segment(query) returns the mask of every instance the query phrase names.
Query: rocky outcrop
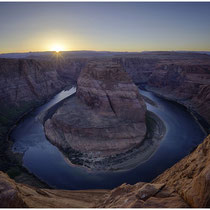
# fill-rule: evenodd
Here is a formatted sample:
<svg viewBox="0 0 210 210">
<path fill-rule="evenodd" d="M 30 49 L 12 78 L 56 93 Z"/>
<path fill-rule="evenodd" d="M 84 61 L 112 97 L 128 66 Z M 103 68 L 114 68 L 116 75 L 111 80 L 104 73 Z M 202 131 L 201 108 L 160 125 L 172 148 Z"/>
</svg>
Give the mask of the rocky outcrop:
<svg viewBox="0 0 210 210">
<path fill-rule="evenodd" d="M 124 184 L 114 189 L 106 195 L 105 199 L 101 200 L 97 207 L 116 208 L 128 207 L 145 208 L 149 207 L 156 208 L 158 207 L 163 208 L 173 208 L 194 207 L 198 208 L 205 207 L 210 207 L 210 134 L 204 141 L 204 142 L 197 147 L 192 153 L 184 158 L 176 164 L 167 170 L 150 183 L 142 183 L 142 182 L 132 185 Z"/>
<path fill-rule="evenodd" d="M 99 202 L 99 204 L 95 206 L 101 208 L 182 208 L 189 207 L 187 203 L 175 192 L 170 188 L 166 188 L 164 184 L 153 184 L 140 182 L 134 185 L 124 184 L 112 190 L 111 192 L 107 193 L 105 198 Z"/>
<path fill-rule="evenodd" d="M 210 134 L 204 141 L 203 143 L 198 146 L 194 152 L 184 158 L 172 167 L 156 178 L 152 183 L 165 183 L 167 187 L 171 187 L 175 191 L 192 207 L 197 207 L 195 208 L 204 207 L 210 207 Z"/>
<path fill-rule="evenodd" d="M 8 208 L 17 207 L 27 207 L 27 206 L 21 197 L 20 193 L 18 191 L 17 184 L 7 176 L 7 175 L 0 171 L 0 207 Z"/>
<path fill-rule="evenodd" d="M 77 97 L 67 100 L 55 113 L 52 118 L 47 120 L 45 124 L 45 131 L 47 136 L 51 142 L 63 150 L 68 152 L 71 149 L 84 153 L 92 157 L 104 157 L 117 154 L 128 151 L 128 150 L 141 143 L 144 138 L 146 131 L 145 118 L 146 106 L 137 88 L 132 82 L 127 73 L 123 70 L 121 66 L 108 60 L 99 60 L 101 61 L 90 62 L 80 75 L 78 80 Z"/>
<path fill-rule="evenodd" d="M 80 208 L 89 208 L 95 206 L 98 201 L 110 190 L 87 190 L 73 191 L 63 190 L 41 189 L 37 188 L 26 185 L 16 183 L 12 180 L 5 174 L 0 171 L 0 208 L 5 208 L 9 207 L 10 208 L 23 208 L 27 207 L 32 208 Z"/>
</svg>

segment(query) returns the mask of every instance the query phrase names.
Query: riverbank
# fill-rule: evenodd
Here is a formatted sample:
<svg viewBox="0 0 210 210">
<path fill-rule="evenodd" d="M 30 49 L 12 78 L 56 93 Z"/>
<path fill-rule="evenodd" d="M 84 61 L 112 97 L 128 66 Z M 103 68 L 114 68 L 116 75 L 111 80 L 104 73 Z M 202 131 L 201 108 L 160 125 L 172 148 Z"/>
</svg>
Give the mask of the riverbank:
<svg viewBox="0 0 210 210">
<path fill-rule="evenodd" d="M 51 186 L 56 186 L 56 188 L 65 189 L 100 189 L 104 188 L 103 184 L 104 182 L 109 189 L 118 186 L 122 183 L 135 183 L 139 181 L 147 181 L 151 180 L 172 165 L 177 159 L 177 153 L 178 149 L 183 150 L 183 154 L 189 154 L 185 147 L 189 145 L 191 149 L 194 144 L 198 145 L 194 141 L 188 142 L 187 139 L 183 139 L 181 136 L 177 138 L 177 134 L 171 133 L 171 137 L 167 132 L 168 139 L 162 144 L 160 140 L 153 141 L 144 141 L 144 145 L 141 145 L 142 150 L 138 148 L 134 151 L 127 154 L 123 157 L 122 156 L 116 157 L 115 161 L 110 162 L 109 167 L 109 172 L 104 170 L 103 164 L 95 164 L 100 170 L 98 171 L 91 168 L 92 172 L 88 171 L 84 166 L 81 166 L 82 162 L 81 161 L 80 166 L 75 167 L 78 162 L 74 165 L 70 165 L 69 160 L 61 155 L 61 152 L 47 141 L 44 133 L 40 135 L 42 131 L 39 127 L 29 120 L 32 118 L 36 119 L 36 123 L 38 123 L 38 113 L 35 114 L 20 125 L 21 129 L 17 129 L 17 140 L 23 141 L 23 147 L 28 147 L 32 148 L 27 153 L 27 157 L 25 157 L 25 166 L 33 173 L 45 182 L 47 182 Z M 156 113 L 161 116 L 162 120 L 166 120 L 165 115 L 169 114 L 169 122 L 167 122 L 167 130 L 170 129 L 168 123 L 172 124 L 173 131 L 180 128 L 174 127 L 173 121 L 180 120 L 180 124 L 185 123 L 180 127 L 185 130 L 187 124 L 187 131 L 183 133 L 183 136 L 187 136 L 190 138 L 195 135 L 196 137 L 196 132 L 189 132 L 193 123 L 196 124 L 189 113 L 179 110 L 179 106 L 169 105 L 172 103 L 161 101 L 156 97 L 152 97 L 152 94 L 142 92 L 145 96 L 151 100 L 154 100 L 157 106 L 154 106 L 154 103 L 148 103 L 148 109 L 152 109 Z M 188 121 L 184 122 L 180 117 L 184 114 L 190 117 Z M 172 106 L 168 113 L 162 112 L 168 106 Z M 158 149 L 160 142 L 163 149 L 166 144 L 166 150 Z M 139 151 L 143 151 L 142 152 L 142 157 L 138 157 Z M 97 174 L 101 171 L 100 176 L 101 182 L 98 180 L 99 178 Z M 113 180 L 113 185 L 109 183 L 109 178 Z M 50 174 L 55 174 L 52 178 L 48 179 Z M 165 158 L 166 159 L 165 154 L 169 157 L 164 163 Z M 161 134 L 160 133 L 157 128 L 157 134 Z M 59 182 L 60 178 L 62 179 L 62 183 Z M 25 145 L 30 140 L 29 145 Z M 186 145 L 182 145 L 186 140 Z M 76 159 L 71 162 L 77 161 L 79 159 Z M 192 129 L 194 130 L 198 129 L 196 127 Z M 157 165 L 161 167 L 156 169 Z M 27 127 L 29 123 L 31 127 Z M 158 127 L 161 128 L 161 126 L 157 124 Z M 33 138 L 31 138 L 31 134 L 33 134 Z M 39 143 L 36 139 L 40 139 Z M 154 124 L 153 121 L 149 124 Z M 155 117 L 153 115 L 150 119 Z M 159 150 L 156 152 L 155 148 Z M 43 171 L 42 175 L 39 173 Z M 174 107 L 176 111 L 174 113 Z M 150 148 L 147 150 L 144 148 Z M 40 160 L 42 164 L 40 166 Z M 89 162 L 88 165 L 92 165 Z M 183 157 L 181 154 L 180 158 Z M 52 111 L 54 111 L 52 106 Z M 179 146 L 175 149 L 173 148 Z"/>
<path fill-rule="evenodd" d="M 144 89 L 153 93 L 157 96 L 164 99 L 174 103 L 176 103 L 183 106 L 189 112 L 190 112 L 193 117 L 197 122 L 200 126 L 200 127 L 206 134 L 206 135 L 210 133 L 210 126 L 206 120 L 197 112 L 196 111 L 193 107 L 189 100 L 180 100 L 176 98 L 174 98 L 174 96 L 170 94 L 163 92 L 160 90 L 156 88 L 152 88 L 145 85 L 143 89 Z"/>
<path fill-rule="evenodd" d="M 71 160 L 73 164 L 80 165 L 80 166 L 84 164 L 86 168 L 88 168 L 92 170 L 96 169 L 105 170 L 115 171 L 120 170 L 127 170 L 130 168 L 134 167 L 142 162 L 146 161 L 157 148 L 158 142 L 160 142 L 161 136 L 163 136 L 165 132 L 165 128 L 160 119 L 156 116 L 150 112 L 147 113 L 147 125 L 151 132 L 147 132 L 147 140 L 149 141 L 144 141 L 143 143 L 133 150 L 123 155 L 119 155 L 110 159 L 103 160 L 101 163 L 94 160 L 94 168 L 90 163 L 88 157 L 82 157 L 82 161 L 76 157 L 80 156 L 77 151 L 75 156 L 74 154 L 70 160 Z M 22 154 L 13 153 L 10 149 L 11 157 L 19 156 L 18 161 L 19 159 L 19 164 L 24 170 L 18 170 L 20 174 L 17 175 L 15 170 L 15 177 L 12 177 L 17 181 L 22 183 L 26 183 L 30 184 L 30 180 L 35 186 L 39 186 L 43 182 L 35 184 L 35 181 L 30 179 L 32 176 L 36 179 L 34 175 L 33 175 L 26 169 L 22 166 Z M 36 118 L 40 120 L 42 123 L 50 117 L 51 117 L 54 112 L 61 106 L 63 102 L 69 98 L 73 97 L 73 94 L 55 104 L 55 105 L 44 111 L 39 114 Z M 148 99 L 151 105 L 155 105 L 155 103 Z M 143 154 L 140 158 L 139 151 Z M 42 185 L 42 187 L 48 187 L 43 185 Z M 19 171 L 24 171 L 24 173 L 22 172 Z"/>
<path fill-rule="evenodd" d="M 166 132 L 166 128 L 162 120 L 155 114 L 147 110 L 146 116 L 146 120 L 147 132 L 143 142 L 138 145 L 130 150 L 124 153 L 122 153 L 108 157 L 102 158 L 97 158 L 93 156 L 88 156 L 87 154 L 81 153 L 72 149 L 66 151 L 64 150 L 62 151 L 72 165 L 86 168 L 92 172 L 112 172 L 117 171 L 117 172 L 129 170 L 134 168 L 148 160 L 155 152 L 158 148 L 160 143 Z"/>
<path fill-rule="evenodd" d="M 164 124 L 158 116 L 151 112 L 147 112 L 146 119 L 147 135 L 143 134 L 142 139 L 144 139 L 137 144 L 132 143 L 138 140 L 142 134 L 140 129 L 135 135 L 137 124 L 131 125 L 132 121 L 120 120 L 122 118 L 103 118 L 95 113 L 94 114 L 93 109 L 89 109 L 83 105 L 73 95 L 57 103 L 52 107 L 42 112 L 37 116 L 44 125 L 45 134 L 49 141 L 62 151 L 72 164 L 85 167 L 92 171 L 113 171 L 128 170 L 145 161 L 149 158 L 159 145 L 159 141 L 163 138 L 166 129 Z M 77 143 L 76 144 L 81 146 L 75 148 L 73 147 L 74 143 L 69 144 L 70 140 L 65 138 L 66 135 L 70 135 L 71 141 L 74 142 L 74 138 L 70 134 L 72 130 L 78 134 L 75 137 Z M 118 132 L 118 134 L 124 132 L 118 128 L 128 129 L 126 132 L 130 131 L 130 136 L 124 134 L 120 139 L 120 135 L 114 137 L 113 133 Z M 79 149 L 85 145 L 85 150 L 89 144 L 93 145 L 93 150 L 88 149 L 83 152 Z M 157 107 L 155 103 L 147 97 L 143 96 L 147 103 Z M 105 145 L 113 145 L 117 144 L 117 148 L 116 152 L 112 152 L 112 149 Z M 58 117 L 58 124 L 56 124 L 57 120 L 53 121 L 52 117 L 58 112 L 61 116 Z M 79 131 L 80 125 L 74 124 L 78 122 L 82 123 L 82 129 Z M 124 149 L 120 150 L 120 144 L 123 144 Z M 102 150 L 98 145 L 107 148 Z M 57 133 L 58 126 L 62 128 Z M 82 133 L 85 128 L 87 130 L 85 134 Z M 64 124 L 70 120 L 71 118 L 70 124 Z M 45 121 L 47 120 L 48 125 L 46 126 Z M 98 116 L 102 120 L 97 120 Z M 65 107 L 61 112 L 60 108 L 62 108 Z M 83 142 L 82 136 L 84 136 L 84 140 Z M 135 89 L 138 94 L 138 89 Z M 72 114 L 68 116 L 69 112 Z M 129 137 L 131 143 L 129 144 Z M 125 141 L 127 146 L 125 148 Z M 67 119 L 64 118 L 68 115 Z M 65 131 L 68 133 L 65 135 Z M 54 123 L 55 127 L 53 129 Z M 89 133 L 91 137 L 88 136 Z M 101 155 L 106 153 L 106 155 Z M 110 135 L 106 134 L 110 133 Z"/>
<path fill-rule="evenodd" d="M 13 146 L 14 141 L 11 137 L 11 134 L 14 129 L 18 126 L 20 122 L 24 120 L 28 115 L 34 111 L 39 107 L 45 104 L 51 99 L 55 97 L 60 91 L 57 91 L 56 93 L 48 97 L 48 98 L 37 103 L 28 110 L 25 111 L 15 119 L 11 125 L 12 126 L 8 126 L 6 135 L 2 138 L 4 141 L 4 147 L 0 147 L 0 154 L 1 152 L 0 161 L 1 168 L 0 170 L 6 172 L 10 177 L 11 178 L 15 180 L 16 182 L 21 183 L 30 184 L 28 185 L 44 188 L 52 188 L 44 182 L 37 178 L 34 174 L 29 172 L 22 164 L 22 159 L 24 154 L 18 153 L 14 153 L 12 148 Z M 68 90 L 74 87 L 69 85 L 65 87 L 64 86 L 64 90 Z"/>
</svg>

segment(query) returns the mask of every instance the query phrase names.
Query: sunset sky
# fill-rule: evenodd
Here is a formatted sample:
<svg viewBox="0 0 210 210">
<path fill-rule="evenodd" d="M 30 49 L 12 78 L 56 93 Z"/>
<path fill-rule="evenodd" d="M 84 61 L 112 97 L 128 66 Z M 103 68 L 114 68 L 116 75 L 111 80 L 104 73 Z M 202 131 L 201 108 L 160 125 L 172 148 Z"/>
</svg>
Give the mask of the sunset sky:
<svg viewBox="0 0 210 210">
<path fill-rule="evenodd" d="M 8 3 L 0 2 L 0 53 L 13 52 L 42 51 L 57 50 L 97 50 L 120 51 L 168 50 L 210 50 L 210 3 L 181 3 L 177 2 L 173 3 L 145 3 L 141 2 L 129 3 L 84 3 L 80 2 L 74 3 L 69 2 L 65 3 L 40 3 L 36 2 L 26 3 Z"/>
</svg>

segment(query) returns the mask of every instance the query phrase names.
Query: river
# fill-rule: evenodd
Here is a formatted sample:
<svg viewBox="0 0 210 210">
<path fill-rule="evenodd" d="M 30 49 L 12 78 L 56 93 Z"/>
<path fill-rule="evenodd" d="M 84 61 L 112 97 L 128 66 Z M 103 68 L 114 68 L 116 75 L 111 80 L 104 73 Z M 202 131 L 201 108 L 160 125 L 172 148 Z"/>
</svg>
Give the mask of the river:
<svg viewBox="0 0 210 210">
<path fill-rule="evenodd" d="M 205 134 L 198 123 L 188 111 L 183 106 L 158 97 L 151 92 L 140 90 L 140 93 L 147 97 L 157 104 L 157 107 L 147 103 L 147 109 L 157 115 L 164 123 L 166 127 L 166 132 L 158 147 L 148 160 L 129 170 L 124 171 L 92 172 L 82 167 L 79 167 L 71 164 L 69 160 L 60 152 L 58 148 L 53 145 L 46 139 L 43 126 L 39 120 L 38 117 L 41 113 L 66 98 L 75 93 L 76 89 L 72 87 L 70 90 L 62 91 L 59 93 L 47 103 L 41 106 L 26 116 L 11 133 L 11 137 L 14 141 L 13 150 L 14 152 L 23 153 L 23 166 L 25 167 L 32 173 L 52 187 L 60 189 L 110 189 L 125 183 L 134 184 L 141 181 L 146 182 L 150 181 L 165 170 L 173 165 L 182 158 L 188 154 L 205 138 Z"/>
</svg>

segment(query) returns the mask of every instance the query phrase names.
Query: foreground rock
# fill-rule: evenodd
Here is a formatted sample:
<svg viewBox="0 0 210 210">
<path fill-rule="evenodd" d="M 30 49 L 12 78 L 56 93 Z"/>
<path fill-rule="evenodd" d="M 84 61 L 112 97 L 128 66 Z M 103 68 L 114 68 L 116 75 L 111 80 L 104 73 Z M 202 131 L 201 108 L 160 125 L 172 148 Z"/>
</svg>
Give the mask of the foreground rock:
<svg viewBox="0 0 210 210">
<path fill-rule="evenodd" d="M 204 141 L 203 143 L 198 146 L 194 152 L 184 158 L 172 167 L 156 178 L 152 183 L 161 183 L 159 182 L 165 183 L 167 187 L 170 187 L 180 195 L 190 206 L 198 208 L 201 207 L 210 207 L 210 134 Z"/>
<path fill-rule="evenodd" d="M 105 199 L 100 201 L 100 203 L 95 207 L 102 208 L 182 208 L 189 207 L 187 203 L 182 199 L 180 195 L 179 195 L 170 188 L 166 188 L 164 184 L 153 184 L 140 182 L 134 185 L 124 184 L 112 190 L 111 192 L 107 193 Z"/>
<path fill-rule="evenodd" d="M 194 207 L 198 208 L 205 207 L 210 207 L 210 134 L 204 141 L 203 143 L 198 146 L 194 152 L 184 158 L 172 167 L 163 173 L 150 183 L 139 183 L 132 185 L 124 184 L 112 190 L 107 196 L 97 207 L 105 207 L 109 208 L 119 207 L 117 208 L 128 207 L 145 208 L 149 207 L 158 208 L 156 207 L 167 208 L 173 208 Z"/>
<path fill-rule="evenodd" d="M 0 207 L 8 208 L 15 207 L 27 207 L 27 206 L 21 197 L 20 193 L 18 191 L 17 184 L 7 176 L 7 175 L 0 171 Z"/>
<path fill-rule="evenodd" d="M 142 142 L 145 136 L 146 132 L 145 118 L 146 106 L 137 88 L 121 66 L 108 60 L 101 60 L 94 62 L 90 62 L 80 75 L 78 81 L 77 96 L 66 101 L 55 113 L 52 118 L 47 120 L 45 124 L 45 132 L 50 141 L 66 152 L 72 149 L 86 154 L 91 157 L 105 157 L 125 152 L 134 147 Z"/>
<path fill-rule="evenodd" d="M 7 175 L 0 171 L 0 207 L 19 208 L 29 207 L 32 208 L 64 208 L 93 207 L 101 198 L 104 194 L 108 192 L 108 190 L 86 190 L 74 191 L 60 190 L 42 189 L 36 188 L 26 185 L 16 183 L 7 176 Z"/>
</svg>

